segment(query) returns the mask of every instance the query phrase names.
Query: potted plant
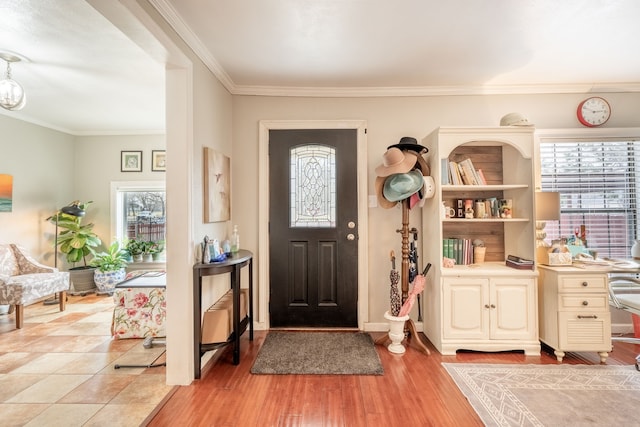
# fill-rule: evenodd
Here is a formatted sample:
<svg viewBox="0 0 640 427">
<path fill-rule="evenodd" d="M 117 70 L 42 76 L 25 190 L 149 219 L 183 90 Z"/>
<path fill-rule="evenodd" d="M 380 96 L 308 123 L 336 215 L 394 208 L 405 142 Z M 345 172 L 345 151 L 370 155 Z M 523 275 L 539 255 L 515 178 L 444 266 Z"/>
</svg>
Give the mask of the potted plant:
<svg viewBox="0 0 640 427">
<path fill-rule="evenodd" d="M 161 260 L 165 250 L 165 244 L 164 240 L 159 240 L 161 241 L 155 241 L 153 242 L 149 251 L 151 252 L 153 261 L 157 261 Z"/>
<path fill-rule="evenodd" d="M 99 292 L 112 294 L 116 284 L 123 281 L 126 276 L 126 272 L 125 268 L 128 264 L 128 254 L 119 241 L 114 241 L 108 248 L 106 252 L 96 253 L 90 264 L 96 268 L 94 275 L 94 280 Z"/>
<path fill-rule="evenodd" d="M 135 239 L 129 239 L 126 244 L 126 251 L 131 255 L 133 262 L 142 262 L 143 260 L 144 244 L 145 242 L 137 240 Z"/>
<path fill-rule="evenodd" d="M 57 242 L 60 248 L 60 252 L 66 255 L 66 261 L 75 267 L 69 268 L 70 278 L 74 292 L 81 293 L 92 291 L 95 287 L 93 276 L 94 267 L 90 266 L 87 261 L 87 257 L 95 253 L 95 249 L 101 244 L 101 240 L 93 231 L 94 223 L 82 224 L 82 219 L 87 207 L 92 201 L 84 202 L 74 201 L 71 206 L 83 213 L 78 216 L 65 213 L 61 211 L 57 213 L 49 219 L 57 224 L 58 228 L 62 230 L 57 237 Z M 81 266 L 74 266 L 79 262 L 83 262 Z"/>
<path fill-rule="evenodd" d="M 154 247 L 155 243 L 154 241 L 142 241 L 144 242 L 140 242 L 142 247 L 143 259 L 144 262 L 152 262 L 153 260 Z"/>
</svg>

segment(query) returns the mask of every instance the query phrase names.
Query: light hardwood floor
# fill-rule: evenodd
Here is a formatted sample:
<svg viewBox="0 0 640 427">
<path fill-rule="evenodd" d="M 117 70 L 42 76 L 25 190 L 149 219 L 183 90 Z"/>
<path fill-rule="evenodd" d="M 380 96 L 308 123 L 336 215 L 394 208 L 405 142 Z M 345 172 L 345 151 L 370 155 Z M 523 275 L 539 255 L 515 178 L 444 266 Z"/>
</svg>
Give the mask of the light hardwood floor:
<svg viewBox="0 0 640 427">
<path fill-rule="evenodd" d="M 551 350 L 544 347 L 540 356 L 528 357 L 520 352 L 487 353 L 461 352 L 454 356 L 442 356 L 429 344 L 431 355 L 424 355 L 411 345 L 403 356 L 390 354 L 383 345 L 377 347 L 385 372 L 382 376 L 300 375 L 251 375 L 250 370 L 267 332 L 258 331 L 253 342 L 248 341 L 247 335 L 242 337 L 241 362 L 238 366 L 232 365 L 230 348 L 221 352 L 203 369 L 202 378 L 187 386 L 178 388 L 150 422 L 150 426 L 329 426 L 387 426 L 483 426 L 481 421 L 441 365 L 442 362 L 519 364 L 557 364 Z M 616 342 L 606 365 L 634 364 L 636 354 L 640 353 L 640 345 Z M 594 353 L 567 353 L 563 364 L 599 364 L 599 357 Z M 381 334 L 372 333 L 376 340 Z"/>
<path fill-rule="evenodd" d="M 0 417 L 2 426 L 140 426 L 391 426 L 481 426 L 481 422 L 442 367 L 441 362 L 556 364 L 555 359 L 547 348 L 540 356 L 528 357 L 518 352 L 494 353 L 459 352 L 456 356 L 441 356 L 432 346 L 429 357 L 410 346 L 403 356 L 392 355 L 382 346 L 376 346 L 386 373 L 382 376 L 326 376 L 296 375 L 284 376 L 252 375 L 249 371 L 267 332 L 258 330 L 252 343 L 245 334 L 242 338 L 240 366 L 232 365 L 230 347 L 220 351 L 204 369 L 202 378 L 185 387 L 170 387 L 165 384 L 165 368 L 114 370 L 115 363 L 150 363 L 163 349 L 144 349 L 140 340 L 112 340 L 109 330 L 113 304 L 110 296 L 90 295 L 84 297 L 70 296 L 66 311 L 61 313 L 55 305 L 35 304 L 25 308 L 25 328 L 16 331 L 14 315 L 0 315 Z M 607 364 L 633 365 L 640 345 L 616 342 Z M 564 363 L 599 364 L 596 353 L 568 353 Z M 375 340 L 382 333 L 371 333 Z"/>
</svg>

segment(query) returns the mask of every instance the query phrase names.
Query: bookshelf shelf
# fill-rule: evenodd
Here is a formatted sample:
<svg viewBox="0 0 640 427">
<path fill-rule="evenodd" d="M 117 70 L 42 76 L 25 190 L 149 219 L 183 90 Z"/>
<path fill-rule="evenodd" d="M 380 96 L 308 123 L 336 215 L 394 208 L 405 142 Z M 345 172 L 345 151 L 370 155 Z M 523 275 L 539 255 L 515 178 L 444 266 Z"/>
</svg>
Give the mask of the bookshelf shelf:
<svg viewBox="0 0 640 427">
<path fill-rule="evenodd" d="M 521 222 L 528 222 L 532 220 L 529 218 L 468 218 L 470 219 L 464 218 L 448 218 L 441 220 L 445 223 L 487 223 L 491 222 L 498 223 Z"/>
<path fill-rule="evenodd" d="M 526 189 L 530 187 L 528 184 L 522 184 L 500 185 L 454 185 L 446 184 L 441 186 L 441 192 L 450 192 L 487 191 L 501 191 L 505 190 Z"/>
<path fill-rule="evenodd" d="M 438 128 L 422 140 L 429 149 L 432 176 L 441 177 L 434 196 L 423 208 L 423 234 L 431 237 L 423 240 L 423 259 L 432 263 L 434 267 L 425 287 L 424 332 L 440 353 L 450 355 L 461 349 L 484 351 L 524 350 L 527 355 L 539 354 L 537 307 L 537 270 L 512 268 L 504 264 L 508 254 L 523 258 L 533 259 L 535 255 L 534 184 L 533 156 L 534 144 L 534 129 L 530 127 L 454 128 Z M 481 239 L 485 245 L 485 263 L 478 265 L 469 254 L 469 243 Z M 491 216 L 483 218 L 464 218 L 467 206 L 483 206 L 487 213 L 487 202 L 490 207 Z M 458 256 L 461 260 L 452 268 L 444 268 L 442 260 L 445 253 L 450 257 Z M 494 211 L 496 200 L 499 207 L 510 206 L 512 218 L 502 218 L 503 210 Z M 477 179 L 469 179 L 473 170 L 481 170 L 484 184 L 478 186 Z M 452 175 L 455 165 L 467 165 L 455 179 Z M 454 184 L 460 177 L 466 185 Z M 460 214 L 461 201 L 464 207 Z M 503 205 L 506 200 L 512 203 Z"/>
</svg>

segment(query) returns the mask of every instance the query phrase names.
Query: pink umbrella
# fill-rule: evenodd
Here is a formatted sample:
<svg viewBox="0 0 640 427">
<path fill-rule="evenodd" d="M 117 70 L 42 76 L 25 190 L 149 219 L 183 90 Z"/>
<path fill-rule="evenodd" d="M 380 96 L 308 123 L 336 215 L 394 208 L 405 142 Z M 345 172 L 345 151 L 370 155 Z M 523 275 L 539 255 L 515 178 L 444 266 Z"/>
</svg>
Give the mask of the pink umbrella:
<svg viewBox="0 0 640 427">
<path fill-rule="evenodd" d="M 402 306 L 398 316 L 401 317 L 407 315 L 411 310 L 415 301 L 417 295 L 421 293 L 424 289 L 425 277 L 431 265 L 432 264 L 428 264 L 421 275 L 417 275 L 414 280 L 412 289 L 409 291 L 408 296 L 406 300 Z"/>
</svg>

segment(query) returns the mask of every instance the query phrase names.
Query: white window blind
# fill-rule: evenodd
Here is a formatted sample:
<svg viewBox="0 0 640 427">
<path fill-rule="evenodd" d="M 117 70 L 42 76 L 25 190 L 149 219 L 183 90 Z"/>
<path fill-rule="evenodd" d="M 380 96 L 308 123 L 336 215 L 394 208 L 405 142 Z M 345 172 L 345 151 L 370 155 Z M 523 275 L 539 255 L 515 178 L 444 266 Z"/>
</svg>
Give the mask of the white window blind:
<svg viewBox="0 0 640 427">
<path fill-rule="evenodd" d="M 540 147 L 541 183 L 542 191 L 556 191 L 560 193 L 561 217 L 559 222 L 548 222 L 546 228 L 547 240 L 574 236 L 581 225 L 585 225 L 587 247 L 598 252 L 598 257 L 625 258 L 630 257 L 630 248 L 636 238 L 637 222 L 637 189 L 640 177 L 640 158 L 640 142 L 633 140 L 617 140 L 619 141 L 551 142 L 541 142 Z"/>
</svg>

